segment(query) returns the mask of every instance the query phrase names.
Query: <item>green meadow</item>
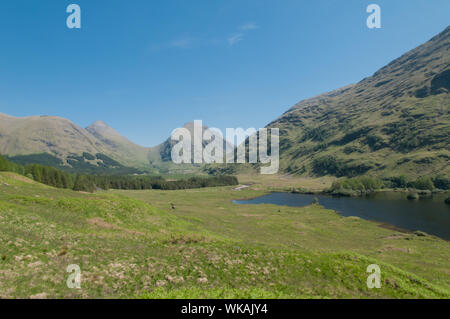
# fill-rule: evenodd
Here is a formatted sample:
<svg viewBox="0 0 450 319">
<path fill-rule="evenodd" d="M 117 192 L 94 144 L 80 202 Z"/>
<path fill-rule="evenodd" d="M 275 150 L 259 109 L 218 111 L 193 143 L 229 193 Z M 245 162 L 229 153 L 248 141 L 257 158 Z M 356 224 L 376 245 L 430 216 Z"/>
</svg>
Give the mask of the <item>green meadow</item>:
<svg viewBox="0 0 450 319">
<path fill-rule="evenodd" d="M 14 173 L 0 172 L 0 298 L 450 298 L 450 243 L 431 235 L 421 236 L 387 228 L 379 224 L 354 217 L 343 217 L 318 205 L 298 208 L 269 205 L 237 205 L 232 203 L 232 199 L 246 199 L 262 195 L 277 187 L 325 188 L 333 181 L 326 179 L 310 180 L 278 178 L 268 179 L 249 175 L 240 177 L 241 184 L 250 184 L 248 188 L 236 191 L 231 187 L 224 187 L 169 191 L 152 190 L 138 191 L 101 191 L 93 194 L 54 188 L 37 183 Z M 368 289 L 366 268 L 372 264 L 380 265 L 381 272 L 381 289 Z M 81 270 L 81 289 L 69 289 L 66 282 L 70 275 L 66 270 L 70 264 L 79 265 Z"/>
</svg>

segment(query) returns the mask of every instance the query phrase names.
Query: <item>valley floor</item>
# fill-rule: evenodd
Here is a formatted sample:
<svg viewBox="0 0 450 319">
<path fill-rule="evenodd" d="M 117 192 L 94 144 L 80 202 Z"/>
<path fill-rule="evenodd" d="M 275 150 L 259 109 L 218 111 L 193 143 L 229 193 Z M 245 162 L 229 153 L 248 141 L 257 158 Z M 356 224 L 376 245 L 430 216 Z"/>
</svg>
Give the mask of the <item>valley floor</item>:
<svg viewBox="0 0 450 319">
<path fill-rule="evenodd" d="M 288 187 L 323 188 L 331 184 L 330 180 L 299 180 L 240 176 L 240 182 L 251 186 L 237 191 L 230 187 L 169 191 L 112 191 L 90 194 L 57 189 L 39 184 L 12 173 L 0 173 L 0 298 L 246 298 L 450 298 L 450 242 L 431 236 L 420 236 L 388 229 L 378 224 L 353 217 L 346 218 L 316 205 L 300 208 L 269 205 L 237 205 L 232 203 L 232 199 L 245 199 L 259 196 L 274 188 Z M 366 283 L 368 275 L 366 269 L 371 264 L 379 264 L 381 271 L 381 289 L 368 289 Z M 69 289 L 66 282 L 70 274 L 66 270 L 70 264 L 79 265 L 81 270 L 81 289 Z"/>
</svg>

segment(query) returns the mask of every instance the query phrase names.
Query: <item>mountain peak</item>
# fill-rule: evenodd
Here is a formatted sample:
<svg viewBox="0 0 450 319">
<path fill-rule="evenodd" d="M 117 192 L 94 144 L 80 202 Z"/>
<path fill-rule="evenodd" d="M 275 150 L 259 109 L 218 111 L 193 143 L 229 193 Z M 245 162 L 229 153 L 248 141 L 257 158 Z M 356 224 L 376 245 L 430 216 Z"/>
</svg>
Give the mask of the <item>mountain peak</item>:
<svg viewBox="0 0 450 319">
<path fill-rule="evenodd" d="M 183 129 L 184 128 L 188 129 L 192 134 L 193 132 L 193 130 L 195 125 L 195 121 L 191 121 L 186 123 L 183 125 Z M 202 124 L 202 130 L 206 130 L 209 128 L 206 125 Z"/>
<path fill-rule="evenodd" d="M 87 129 L 103 129 L 110 128 L 104 121 L 100 120 L 96 121 L 86 128 Z"/>
<path fill-rule="evenodd" d="M 114 137 L 116 138 L 121 136 L 116 130 L 109 126 L 104 122 L 100 120 L 98 120 L 90 125 L 90 126 L 86 127 L 86 130 L 92 134 L 97 137 L 101 136 L 102 137 L 106 137 L 110 138 Z"/>
</svg>

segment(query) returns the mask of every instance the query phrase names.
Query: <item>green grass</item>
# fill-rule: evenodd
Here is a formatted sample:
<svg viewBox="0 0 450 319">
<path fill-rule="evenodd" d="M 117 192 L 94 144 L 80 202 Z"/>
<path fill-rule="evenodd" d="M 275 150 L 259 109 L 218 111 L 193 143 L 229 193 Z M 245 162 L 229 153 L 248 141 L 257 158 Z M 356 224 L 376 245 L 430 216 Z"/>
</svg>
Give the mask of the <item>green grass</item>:
<svg viewBox="0 0 450 319">
<path fill-rule="evenodd" d="M 421 237 L 385 229 L 374 223 L 352 218 L 344 218 L 317 205 L 304 208 L 293 208 L 268 205 L 233 205 L 230 199 L 247 198 L 261 195 L 265 192 L 251 188 L 238 192 L 229 187 L 176 191 L 113 191 L 88 194 L 53 188 L 32 182 L 23 177 L 10 173 L 0 173 L 0 298 L 25 298 L 43 293 L 48 298 L 336 298 L 450 298 L 450 279 L 448 263 L 450 255 L 449 243 L 432 236 Z M 69 289 L 66 285 L 67 276 L 66 269 L 69 264 L 79 264 L 82 272 L 82 289 Z M 367 289 L 367 266 L 376 263 L 381 267 L 382 289 Z M 170 203 L 174 203 L 178 208 L 172 209 Z"/>
</svg>

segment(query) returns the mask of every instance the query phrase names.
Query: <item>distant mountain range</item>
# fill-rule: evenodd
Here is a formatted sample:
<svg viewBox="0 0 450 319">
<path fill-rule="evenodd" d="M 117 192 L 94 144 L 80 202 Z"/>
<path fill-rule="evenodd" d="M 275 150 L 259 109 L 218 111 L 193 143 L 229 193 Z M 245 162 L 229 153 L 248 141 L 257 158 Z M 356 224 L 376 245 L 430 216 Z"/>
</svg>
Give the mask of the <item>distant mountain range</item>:
<svg viewBox="0 0 450 319">
<path fill-rule="evenodd" d="M 34 162 L 56 166 L 72 167 L 77 160 L 85 169 L 89 166 L 98 167 L 104 162 L 100 159 L 95 158 L 97 153 L 106 156 L 119 164 L 109 166 L 113 167 L 119 165 L 134 167 L 144 169 L 148 166 L 147 156 L 148 150 L 129 141 L 102 122 L 97 122 L 85 129 L 66 119 L 53 116 L 33 116 L 21 118 L 0 114 L 0 152 L 21 163 Z M 87 154 L 85 160 L 83 154 Z"/>
<path fill-rule="evenodd" d="M 147 172 L 160 173 L 194 173 L 200 169 L 200 165 L 186 164 L 179 165 L 171 162 L 171 151 L 175 142 L 169 138 L 159 145 L 150 148 L 137 145 L 126 138 L 102 121 L 97 121 L 84 129 L 69 120 L 53 116 L 34 116 L 19 118 L 0 113 L 0 154 L 6 155 L 10 160 L 22 164 L 36 163 L 58 167 L 70 171 L 89 173 L 143 173 Z M 193 121 L 184 125 L 193 135 Z M 203 130 L 208 129 L 204 125 Z"/>
<path fill-rule="evenodd" d="M 449 113 L 450 97 L 450 26 L 429 41 L 392 62 L 361 82 L 327 93 L 300 102 L 267 126 L 280 128 L 280 171 L 292 174 L 350 176 L 368 174 L 380 176 L 407 174 L 415 176 L 424 175 L 441 175 L 450 176 L 450 117 Z M 171 162 L 170 153 L 174 142 L 167 140 L 156 147 L 148 148 L 135 144 L 101 121 L 97 121 L 85 129 L 64 118 L 49 116 L 35 116 L 19 118 L 0 113 L 0 152 L 14 161 L 22 163 L 36 162 L 85 172 L 140 172 L 187 173 L 199 171 L 200 165 L 176 165 Z M 192 131 L 192 122 L 184 126 Z M 217 171 L 217 166 L 211 166 Z"/>
</svg>

